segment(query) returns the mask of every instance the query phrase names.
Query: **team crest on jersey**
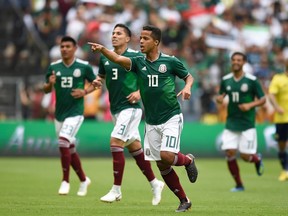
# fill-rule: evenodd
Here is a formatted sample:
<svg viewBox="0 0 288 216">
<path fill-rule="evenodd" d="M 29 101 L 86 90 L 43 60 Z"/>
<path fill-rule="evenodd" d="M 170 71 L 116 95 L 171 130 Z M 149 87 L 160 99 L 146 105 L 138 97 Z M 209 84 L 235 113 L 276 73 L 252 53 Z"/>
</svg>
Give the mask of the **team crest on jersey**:
<svg viewBox="0 0 288 216">
<path fill-rule="evenodd" d="M 242 84 L 240 89 L 241 89 L 242 92 L 247 92 L 248 90 L 248 86 L 245 82 L 244 84 Z"/>
<path fill-rule="evenodd" d="M 61 72 L 59 71 L 57 71 L 56 74 L 56 76 L 61 76 Z"/>
<path fill-rule="evenodd" d="M 75 77 L 80 77 L 81 75 L 81 73 L 80 68 L 79 70 L 78 68 L 74 70 L 73 75 Z"/>
<path fill-rule="evenodd" d="M 231 91 L 231 86 L 227 86 L 226 89 L 227 91 Z"/>
<path fill-rule="evenodd" d="M 158 69 L 159 72 L 161 73 L 165 73 L 167 70 L 167 68 L 165 64 L 161 64 Z"/>
</svg>

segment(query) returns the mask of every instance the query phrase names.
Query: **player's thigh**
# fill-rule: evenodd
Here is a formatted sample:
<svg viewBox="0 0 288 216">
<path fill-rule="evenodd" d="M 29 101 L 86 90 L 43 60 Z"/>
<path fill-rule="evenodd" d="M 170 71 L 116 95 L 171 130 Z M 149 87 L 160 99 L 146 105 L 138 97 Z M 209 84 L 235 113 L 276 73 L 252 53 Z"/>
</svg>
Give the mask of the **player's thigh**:
<svg viewBox="0 0 288 216">
<path fill-rule="evenodd" d="M 141 141 L 141 139 L 139 131 L 139 125 L 141 120 L 142 114 L 142 110 L 138 108 L 137 109 L 133 108 L 129 108 L 129 109 L 122 110 L 121 112 L 115 115 L 114 116 L 114 124 L 115 124 L 112 132 L 111 133 L 111 137 L 117 138 L 125 142 L 125 146 L 128 145 L 134 141 L 137 140 Z"/>
<path fill-rule="evenodd" d="M 222 136 L 222 142 L 221 149 L 224 151 L 230 149 L 238 149 L 238 145 L 240 140 L 240 134 L 242 133 L 233 131 L 226 129 L 224 129 Z"/>
<path fill-rule="evenodd" d="M 161 129 L 162 131 L 161 150 L 162 151 L 166 151 L 170 152 L 177 153 L 180 151 L 180 140 L 181 134 L 183 127 L 183 115 L 181 114 L 174 116 L 165 123 L 163 125 Z"/>
<path fill-rule="evenodd" d="M 288 123 L 280 123 L 282 124 L 278 124 L 274 125 L 276 126 L 276 135 L 275 133 L 276 139 L 277 141 L 281 141 L 283 142 L 288 141 Z"/>
<path fill-rule="evenodd" d="M 144 144 L 144 148 L 145 160 L 154 161 L 159 161 L 161 160 L 160 153 L 161 146 L 162 134 L 159 126 L 157 125 L 150 125 L 146 123 L 145 125 Z"/>
<path fill-rule="evenodd" d="M 57 121 L 55 118 L 54 121 L 55 129 L 57 137 L 59 137 L 60 131 L 62 127 L 63 123 L 64 122 Z"/>
<path fill-rule="evenodd" d="M 255 154 L 257 151 L 257 135 L 255 127 L 250 129 L 246 130 L 241 133 L 241 137 L 239 145 L 239 150 L 241 153 L 248 154 Z"/>
<path fill-rule="evenodd" d="M 79 116 L 70 117 L 66 118 L 62 124 L 62 126 L 59 133 L 59 137 L 63 137 L 67 139 L 71 142 L 73 142 L 78 131 L 83 122 L 84 118 L 82 115 L 77 115 Z"/>
</svg>

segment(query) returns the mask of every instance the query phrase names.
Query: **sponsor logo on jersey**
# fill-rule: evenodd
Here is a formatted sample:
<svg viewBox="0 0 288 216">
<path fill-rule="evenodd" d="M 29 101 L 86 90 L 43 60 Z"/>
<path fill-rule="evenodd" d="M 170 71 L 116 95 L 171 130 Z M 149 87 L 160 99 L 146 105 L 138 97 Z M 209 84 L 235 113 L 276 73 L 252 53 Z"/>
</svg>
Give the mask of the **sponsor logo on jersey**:
<svg viewBox="0 0 288 216">
<path fill-rule="evenodd" d="M 73 75 L 75 77 L 80 77 L 81 75 L 81 73 L 80 68 L 79 70 L 78 68 L 74 70 Z"/>
<path fill-rule="evenodd" d="M 57 71 L 56 74 L 56 76 L 61 76 L 61 72 L 59 71 Z"/>
<path fill-rule="evenodd" d="M 248 87 L 247 83 L 243 83 L 245 84 L 242 84 L 240 89 L 241 89 L 242 92 L 247 92 L 248 91 Z"/>
<path fill-rule="evenodd" d="M 165 73 L 167 70 L 167 68 L 165 64 L 161 64 L 158 69 L 159 72 L 161 73 Z"/>
<path fill-rule="evenodd" d="M 146 71 L 147 69 L 145 65 L 141 70 L 142 70 Z"/>
<path fill-rule="evenodd" d="M 150 149 L 148 148 L 146 149 L 145 150 L 145 155 L 150 156 L 151 154 Z"/>
<path fill-rule="evenodd" d="M 106 61 L 104 65 L 110 65 L 108 61 Z"/>
</svg>

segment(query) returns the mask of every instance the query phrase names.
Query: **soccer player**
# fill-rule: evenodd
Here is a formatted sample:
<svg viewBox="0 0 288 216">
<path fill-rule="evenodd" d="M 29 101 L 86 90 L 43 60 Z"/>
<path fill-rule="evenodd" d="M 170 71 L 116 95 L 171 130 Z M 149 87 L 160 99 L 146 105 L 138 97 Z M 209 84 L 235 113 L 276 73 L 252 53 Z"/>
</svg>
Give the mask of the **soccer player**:
<svg viewBox="0 0 288 216">
<path fill-rule="evenodd" d="M 277 74 L 273 76 L 272 80 L 269 87 L 269 98 L 275 110 L 274 121 L 276 128 L 276 139 L 278 143 L 278 157 L 281 163 L 282 171 L 279 177 L 279 181 L 283 181 L 288 180 L 288 158 L 286 150 L 287 146 L 288 134 L 288 59 L 286 59 L 286 65 L 284 73 Z"/>
<path fill-rule="evenodd" d="M 153 194 L 152 205 L 158 205 L 161 200 L 161 194 L 164 187 L 164 182 L 157 180 L 151 168 L 150 162 L 144 160 L 144 153 L 142 148 L 140 135 L 138 127 L 141 120 L 142 112 L 139 102 L 140 96 L 137 83 L 137 78 L 135 73 L 126 73 L 124 68 L 112 62 L 101 54 L 97 81 L 103 82 L 105 78 L 107 87 L 109 94 L 110 108 L 115 126 L 111 134 L 110 144 L 113 160 L 114 183 L 111 190 L 104 196 L 100 200 L 104 202 L 112 202 L 120 200 L 122 198 L 121 187 L 125 163 L 124 151 L 124 147 L 126 147 L 134 158 L 138 166 L 149 182 L 152 188 Z M 127 48 L 131 37 L 131 32 L 129 28 L 122 24 L 116 24 L 112 33 L 112 44 L 114 48 L 114 51 L 120 55 L 131 57 L 136 56 L 143 56 L 140 52 Z"/>
<path fill-rule="evenodd" d="M 92 51 L 99 51 L 110 60 L 120 65 L 130 72 L 123 73 L 136 73 L 139 85 L 141 98 L 143 103 L 146 115 L 144 146 L 145 159 L 151 161 L 156 161 L 159 170 L 165 182 L 171 191 L 177 196 L 180 201 L 180 205 L 175 212 L 184 212 L 191 208 L 191 202 L 184 191 L 177 175 L 172 166 L 185 166 L 189 179 L 192 183 L 196 182 L 198 174 L 193 154 L 184 155 L 180 151 L 180 138 L 183 125 L 183 117 L 177 97 L 181 95 L 183 100 L 190 100 L 191 92 L 191 87 L 193 83 L 193 78 L 184 66 L 176 57 L 167 55 L 158 51 L 158 47 L 161 40 L 161 30 L 154 26 L 148 25 L 143 27 L 140 37 L 140 44 L 141 52 L 146 54 L 146 56 L 131 57 L 121 56 L 99 44 L 94 43 L 90 43 Z M 175 90 L 175 77 L 177 76 L 184 80 L 185 84 L 184 88 L 176 95 Z"/>
<path fill-rule="evenodd" d="M 240 176 L 240 173 L 236 158 L 237 149 L 239 151 L 242 159 L 247 162 L 254 163 L 256 167 L 256 171 L 259 176 L 263 175 L 264 168 L 260 154 L 256 154 L 257 148 L 257 137 L 255 125 L 255 107 L 263 105 L 266 101 L 264 93 L 256 77 L 243 71 L 243 66 L 246 61 L 246 55 L 240 52 L 236 52 L 231 55 L 232 72 L 224 76 L 221 81 L 219 93 L 216 99 L 217 103 L 222 103 L 225 96 L 227 95 L 229 99 L 226 124 L 222 137 L 222 148 L 225 152 L 229 170 L 236 183 L 235 187 L 231 189 L 231 192 L 235 192 L 244 191 L 244 186 Z"/>
<path fill-rule="evenodd" d="M 70 188 L 69 179 L 70 165 L 71 165 L 81 181 L 79 189 L 77 193 L 78 196 L 85 196 L 87 193 L 87 189 L 91 181 L 84 173 L 78 153 L 76 151 L 76 139 L 75 137 L 83 121 L 83 112 L 84 106 L 83 101 L 83 97 L 94 90 L 94 87 L 92 86 L 84 90 L 85 79 L 91 83 L 95 78 L 92 67 L 85 61 L 75 58 L 75 54 L 77 47 L 76 41 L 72 37 L 64 36 L 61 40 L 60 49 L 62 58 L 59 60 L 51 63 L 46 74 L 46 82 L 43 88 L 45 93 L 51 92 L 54 87 L 56 94 L 55 125 L 56 133 L 58 137 L 58 143 L 61 157 L 61 161 L 63 176 L 62 182 L 58 192 L 61 195 L 68 195 Z"/>
</svg>

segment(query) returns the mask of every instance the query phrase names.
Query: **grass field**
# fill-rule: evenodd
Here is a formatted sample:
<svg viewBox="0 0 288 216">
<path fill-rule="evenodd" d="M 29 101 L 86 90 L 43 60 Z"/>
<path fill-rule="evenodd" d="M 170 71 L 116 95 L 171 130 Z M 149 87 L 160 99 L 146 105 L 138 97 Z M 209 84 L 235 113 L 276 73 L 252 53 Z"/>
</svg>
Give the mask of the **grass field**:
<svg viewBox="0 0 288 216">
<path fill-rule="evenodd" d="M 81 160 L 87 174 L 92 180 L 87 197 L 78 197 L 76 193 L 79 185 L 78 179 L 72 170 L 71 175 L 71 187 L 70 194 L 66 196 L 59 196 L 57 192 L 61 181 L 60 162 L 58 158 L 0 158 L 0 173 L 1 177 L 0 190 L 0 215 L 23 215 L 32 216 L 81 215 L 85 216 L 96 215 L 142 216 L 175 215 L 174 211 L 178 206 L 178 200 L 166 186 L 163 192 L 161 204 L 157 206 L 151 206 L 152 193 L 149 184 L 138 169 L 132 159 L 127 158 L 122 188 L 123 199 L 119 202 L 109 204 L 100 202 L 100 197 L 106 194 L 112 185 L 112 163 L 110 158 L 85 158 Z M 224 159 L 212 159 L 202 158 L 196 160 L 199 171 L 199 178 L 195 184 L 189 183 L 184 167 L 176 169 L 181 182 L 193 204 L 192 209 L 185 213 L 177 213 L 198 216 L 221 216 L 228 215 L 232 216 L 245 215 L 262 216 L 266 215 L 277 216 L 288 215 L 288 182 L 278 182 L 277 178 L 280 171 L 280 167 L 276 159 L 265 159 L 265 174 L 259 178 L 255 172 L 254 165 L 240 161 L 239 164 L 246 191 L 238 193 L 232 193 L 228 190 L 235 185 L 230 176 Z M 158 170 L 153 162 L 153 168 L 157 177 L 161 179 Z"/>
</svg>

